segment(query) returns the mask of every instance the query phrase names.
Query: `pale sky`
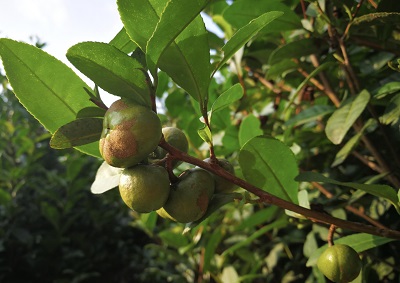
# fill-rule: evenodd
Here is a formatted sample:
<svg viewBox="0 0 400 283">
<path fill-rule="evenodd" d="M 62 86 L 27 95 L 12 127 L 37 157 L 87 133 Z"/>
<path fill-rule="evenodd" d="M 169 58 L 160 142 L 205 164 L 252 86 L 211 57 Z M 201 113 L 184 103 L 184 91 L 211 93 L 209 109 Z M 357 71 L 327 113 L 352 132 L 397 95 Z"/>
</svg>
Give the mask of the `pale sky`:
<svg viewBox="0 0 400 283">
<path fill-rule="evenodd" d="M 4 37 L 27 42 L 33 44 L 36 40 L 30 40 L 31 36 L 38 37 L 40 41 L 46 43 L 44 50 L 73 68 L 66 58 L 65 54 L 70 47 L 82 41 L 90 41 L 109 42 L 120 30 L 122 26 L 117 8 L 116 0 L 0 0 L 0 37 Z M 108 106 L 116 97 L 101 93 Z M 209 19 L 205 19 L 206 27 L 211 27 L 213 23 Z M 94 84 L 77 72 L 91 87 Z M 213 30 L 217 31 L 214 26 Z"/>
</svg>

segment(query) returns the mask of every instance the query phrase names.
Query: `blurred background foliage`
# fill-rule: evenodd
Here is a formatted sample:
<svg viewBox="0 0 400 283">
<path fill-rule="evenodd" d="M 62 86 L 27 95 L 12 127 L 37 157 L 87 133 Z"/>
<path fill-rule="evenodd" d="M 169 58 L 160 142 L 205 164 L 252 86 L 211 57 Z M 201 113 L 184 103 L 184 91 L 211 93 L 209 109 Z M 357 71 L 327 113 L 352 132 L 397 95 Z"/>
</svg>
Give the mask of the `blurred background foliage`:
<svg viewBox="0 0 400 283">
<path fill-rule="evenodd" d="M 90 194 L 90 188 L 100 161 L 69 150 L 55 151 L 48 147 L 50 135 L 22 107 L 8 87 L 6 79 L 2 74 L 0 133 L 0 282 L 272 282 L 328 282 L 314 266 L 307 266 L 307 261 L 314 251 L 327 241 L 328 227 L 289 217 L 280 209 L 260 204 L 248 204 L 238 201 L 226 205 L 188 233 L 183 234 L 184 226 L 157 217 L 155 213 L 138 215 L 124 206 L 116 189 L 99 196 Z M 286 11 L 285 18 L 261 32 L 236 55 L 229 65 L 221 69 L 210 86 L 210 105 L 220 93 L 239 82 L 245 88 L 245 96 L 241 101 L 214 115 L 212 121 L 216 155 L 231 160 L 238 176 L 242 175 L 237 159 L 242 138 L 263 133 L 280 139 L 292 148 L 302 171 L 316 170 L 340 181 L 388 184 L 398 189 L 400 148 L 399 119 L 400 76 L 397 72 L 400 44 L 399 5 L 391 0 L 333 1 L 257 1 L 213 1 L 206 11 L 224 32 L 226 40 L 235 31 L 257 15 L 269 10 Z M 311 207 L 344 219 L 395 229 L 399 228 L 399 218 L 394 208 L 385 200 L 354 190 L 331 184 L 301 183 L 300 189 L 307 191 Z M 163 108 L 161 116 L 164 125 L 174 125 L 184 130 L 190 142 L 190 154 L 202 159 L 209 155 L 196 131 L 201 127 L 197 104 L 182 90 L 161 73 L 158 95 Z M 399 282 L 400 245 L 397 241 L 361 253 L 364 265 L 362 273 L 354 282 Z M 341 103 L 357 96 L 363 89 L 371 94 L 368 107 L 338 146 L 327 138 L 325 130 L 329 117 Z M 210 32 L 213 60 L 220 58 L 223 40 Z M 384 173 L 375 149 L 392 172 L 391 179 Z M 192 166 L 181 163 L 176 174 Z M 352 234 L 338 229 L 338 237 Z M 343 41 L 348 58 L 343 58 Z M 351 30 L 346 30 L 351 21 Z"/>
</svg>

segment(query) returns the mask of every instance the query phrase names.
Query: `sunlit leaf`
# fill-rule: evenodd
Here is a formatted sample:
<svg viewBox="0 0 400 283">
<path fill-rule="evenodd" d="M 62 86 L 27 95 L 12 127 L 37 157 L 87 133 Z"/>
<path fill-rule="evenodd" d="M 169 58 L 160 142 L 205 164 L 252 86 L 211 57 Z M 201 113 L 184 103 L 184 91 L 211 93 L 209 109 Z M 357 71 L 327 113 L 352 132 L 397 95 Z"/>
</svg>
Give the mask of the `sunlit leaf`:
<svg viewBox="0 0 400 283">
<path fill-rule="evenodd" d="M 256 18 L 265 13 L 273 11 L 279 11 L 284 13 L 284 16 L 276 20 L 275 22 L 263 29 L 263 32 L 281 32 L 287 30 L 291 30 L 301 28 L 301 22 L 299 17 L 294 13 L 292 9 L 283 3 L 279 0 L 270 0 L 266 1 L 252 0 L 238 0 L 240 1 L 235 1 L 224 11 L 223 16 L 226 20 L 236 28 L 240 28 L 247 24 L 250 21 Z"/>
<path fill-rule="evenodd" d="M 94 106 L 84 89 L 91 89 L 88 85 L 67 66 L 63 63 L 40 49 L 28 44 L 4 38 L 0 40 L 0 53 L 7 76 L 16 96 L 25 108 L 48 130 L 52 133 L 65 124 L 74 120 L 78 112 L 82 109 L 86 107 Z M 83 152 L 91 155 L 100 157 L 100 155 L 97 142 L 77 148 Z"/>
<path fill-rule="evenodd" d="M 363 89 L 353 100 L 349 101 L 342 106 L 334 112 L 330 118 L 328 119 L 326 129 L 325 127 L 325 132 L 330 141 L 335 144 L 340 144 L 348 131 L 352 126 L 364 110 L 368 103 L 370 98 L 369 92 Z"/>
<path fill-rule="evenodd" d="M 271 194 L 283 199 L 294 203 L 298 203 L 297 195 L 298 193 L 298 184 L 295 179 L 299 172 L 295 156 L 288 146 L 280 141 L 270 137 L 260 136 L 252 139 L 243 146 L 239 155 L 239 163 L 246 181 L 254 185 Z"/>
<path fill-rule="evenodd" d="M 168 2 L 162 13 L 155 29 L 146 46 L 146 52 L 148 65 L 152 64 L 150 71 L 154 73 L 159 60 L 165 50 L 177 37 L 201 12 L 210 0 L 197 0 L 195 1 L 179 0 L 169 1 Z"/>
<path fill-rule="evenodd" d="M 222 48 L 224 55 L 223 59 L 219 62 L 217 66 L 214 70 L 213 74 L 227 62 L 235 53 L 264 27 L 274 20 L 283 15 L 283 12 L 268 12 L 251 21 L 245 26 L 238 30 L 226 44 Z"/>
<path fill-rule="evenodd" d="M 239 131 L 238 137 L 240 146 L 243 147 L 245 143 L 255 137 L 259 136 L 263 134 L 263 132 L 260 127 L 261 123 L 259 119 L 252 114 L 250 114 L 243 119 L 240 126 Z"/>
<path fill-rule="evenodd" d="M 225 108 L 241 98 L 242 98 L 243 94 L 243 89 L 242 87 L 239 83 L 234 85 L 220 95 L 214 102 L 211 109 L 211 112 L 214 113 Z"/>
<path fill-rule="evenodd" d="M 384 113 L 379 119 L 381 123 L 386 124 L 390 124 L 394 125 L 395 124 L 399 121 L 400 115 L 400 94 L 397 94 L 390 100 L 388 105 L 387 105 Z"/>
<path fill-rule="evenodd" d="M 108 92 L 115 95 L 126 98 L 139 104 L 144 106 L 151 107 L 150 88 L 150 83 L 145 72 L 140 64 L 122 51 L 111 45 L 105 43 L 95 42 L 83 42 L 73 46 L 68 50 L 67 55 L 68 60 L 77 68 L 99 86 Z"/>
<path fill-rule="evenodd" d="M 109 42 L 109 44 L 114 46 L 119 49 L 123 52 L 127 54 L 128 54 L 134 51 L 137 47 L 137 46 L 130 38 L 126 32 L 125 28 L 122 28 L 118 34 Z"/>
</svg>

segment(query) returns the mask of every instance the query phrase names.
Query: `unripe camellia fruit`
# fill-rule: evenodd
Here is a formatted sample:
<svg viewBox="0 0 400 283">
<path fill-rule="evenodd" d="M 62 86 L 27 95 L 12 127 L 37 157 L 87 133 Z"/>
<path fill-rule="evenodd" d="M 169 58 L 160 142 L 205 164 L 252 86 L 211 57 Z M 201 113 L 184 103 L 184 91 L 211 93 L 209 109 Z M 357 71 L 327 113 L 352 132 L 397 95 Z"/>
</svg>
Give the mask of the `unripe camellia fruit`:
<svg viewBox="0 0 400 283">
<path fill-rule="evenodd" d="M 148 156 L 157 146 L 161 138 L 161 124 L 160 120 L 155 112 L 148 108 L 122 100 L 118 100 L 112 104 L 105 114 L 103 125 L 103 129 L 100 140 L 100 152 L 105 161 L 110 165 L 116 167 L 128 168 L 137 164 Z"/>
<path fill-rule="evenodd" d="M 163 135 L 166 142 L 176 148 L 186 153 L 187 153 L 189 147 L 188 145 L 188 141 L 184 133 L 179 129 L 175 127 L 166 127 L 162 128 L 162 130 Z M 159 161 L 165 157 L 167 153 L 168 152 L 163 149 L 164 148 L 158 147 L 154 150 L 154 152 L 149 155 L 149 161 L 150 163 L 154 163 Z M 175 166 L 179 164 L 179 160 L 174 160 L 173 165 Z M 162 165 L 164 164 L 159 164 Z"/>
<path fill-rule="evenodd" d="M 161 209 L 156 212 L 164 218 L 169 218 L 175 221 L 183 223 L 187 223 L 195 221 L 201 218 L 207 210 L 209 202 L 214 192 L 214 180 L 208 171 L 202 169 L 195 168 L 186 171 L 179 176 L 179 181 L 172 186 L 170 194 L 167 201 Z"/>
<path fill-rule="evenodd" d="M 215 180 L 215 193 L 228 193 L 233 191 L 236 187 L 236 185 L 221 177 L 217 175 L 213 174 L 212 175 Z M 232 165 L 228 160 L 224 159 L 218 159 L 218 165 L 222 167 L 225 170 L 234 175 L 234 169 Z M 207 158 L 202 161 L 204 161 L 208 163 L 210 163 L 210 158 Z"/>
<path fill-rule="evenodd" d="M 317 262 L 317 265 L 321 272 L 329 279 L 334 282 L 350 282 L 354 280 L 359 274 L 362 268 L 362 264 L 358 254 L 354 249 L 347 245 L 337 244 L 327 248 L 323 253 L 322 253 Z"/>
<path fill-rule="evenodd" d="M 170 192 L 170 185 L 168 173 L 163 167 L 154 165 L 141 165 L 141 164 L 133 167 L 124 169 L 120 177 L 119 187 L 120 195 L 127 206 L 140 213 L 147 213 L 161 208 L 167 200 Z"/>
</svg>

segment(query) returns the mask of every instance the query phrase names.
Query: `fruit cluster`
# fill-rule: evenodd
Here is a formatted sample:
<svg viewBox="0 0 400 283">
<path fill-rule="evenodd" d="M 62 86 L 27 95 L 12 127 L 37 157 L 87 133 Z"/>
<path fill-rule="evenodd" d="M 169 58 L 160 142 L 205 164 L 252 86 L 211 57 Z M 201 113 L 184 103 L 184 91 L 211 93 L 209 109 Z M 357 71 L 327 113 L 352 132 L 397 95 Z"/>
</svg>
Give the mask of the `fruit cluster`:
<svg viewBox="0 0 400 283">
<path fill-rule="evenodd" d="M 119 189 L 122 199 L 128 207 L 140 213 L 155 211 L 161 216 L 178 222 L 185 223 L 196 221 L 206 213 L 209 203 L 215 192 L 228 192 L 234 189 L 234 185 L 227 181 L 203 169 L 198 167 L 185 171 L 178 177 L 178 181 L 171 183 L 167 168 L 167 166 L 177 167 L 179 160 L 173 160 L 170 165 L 166 163 L 167 152 L 158 145 L 163 135 L 167 143 L 184 152 L 188 152 L 188 142 L 186 136 L 180 129 L 173 127 L 162 127 L 161 122 L 156 113 L 150 109 L 121 99 L 113 103 L 105 114 L 102 134 L 100 140 L 100 152 L 105 161 L 110 165 L 115 167 L 124 168 L 120 176 Z M 232 165 L 226 160 L 220 159 L 217 164 L 231 173 L 235 172 Z M 209 158 L 203 161 L 209 162 Z"/>
</svg>

